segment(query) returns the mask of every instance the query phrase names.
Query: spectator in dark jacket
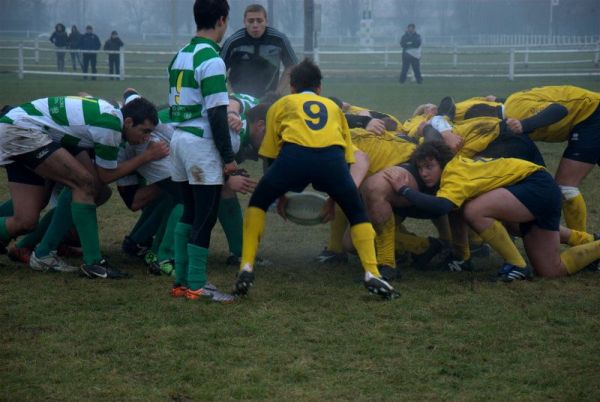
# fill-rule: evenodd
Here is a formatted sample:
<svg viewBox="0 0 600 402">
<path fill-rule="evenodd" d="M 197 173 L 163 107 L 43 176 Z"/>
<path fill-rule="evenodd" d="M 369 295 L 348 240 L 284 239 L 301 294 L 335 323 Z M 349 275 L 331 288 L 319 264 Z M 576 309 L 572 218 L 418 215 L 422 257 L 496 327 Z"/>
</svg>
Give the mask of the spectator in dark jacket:
<svg viewBox="0 0 600 402">
<path fill-rule="evenodd" d="M 400 44 L 403 50 L 402 57 L 402 68 L 400 78 L 400 83 L 404 83 L 409 69 L 412 66 L 416 81 L 420 84 L 422 83 L 422 78 L 420 70 L 421 46 L 421 38 L 415 29 L 415 24 L 410 23 L 407 27 L 406 33 L 402 36 Z"/>
<path fill-rule="evenodd" d="M 58 49 L 57 54 L 57 68 L 59 72 L 64 71 L 65 50 L 68 44 L 68 36 L 66 32 L 64 24 L 58 23 L 55 27 L 55 31 L 51 34 L 50 40 L 55 46 Z"/>
<path fill-rule="evenodd" d="M 118 51 L 125 45 L 119 37 L 117 31 L 112 31 L 111 36 L 105 43 L 103 49 L 106 51 Z M 113 74 L 120 75 L 120 54 L 116 53 L 112 53 L 108 55 L 109 74 Z M 112 80 L 115 78 L 111 77 L 109 78 Z"/>
<path fill-rule="evenodd" d="M 93 33 L 93 28 L 89 24 L 86 28 L 86 32 L 82 36 L 80 42 L 80 49 L 84 51 L 98 51 L 101 47 L 101 43 L 97 35 Z M 88 68 L 91 64 L 92 74 L 96 74 L 97 72 L 96 66 L 97 62 L 97 52 L 83 52 L 83 73 L 88 73 Z M 92 75 L 92 80 L 96 80 L 96 77 Z M 84 76 L 84 79 L 87 79 L 87 76 Z"/>
<path fill-rule="evenodd" d="M 81 67 L 82 63 L 81 62 L 81 58 L 79 50 L 80 46 L 81 34 L 78 30 L 77 25 L 72 25 L 71 31 L 68 37 L 68 48 L 72 50 L 70 53 L 71 61 L 72 61 L 73 71 L 77 71 L 77 66 Z"/>
</svg>

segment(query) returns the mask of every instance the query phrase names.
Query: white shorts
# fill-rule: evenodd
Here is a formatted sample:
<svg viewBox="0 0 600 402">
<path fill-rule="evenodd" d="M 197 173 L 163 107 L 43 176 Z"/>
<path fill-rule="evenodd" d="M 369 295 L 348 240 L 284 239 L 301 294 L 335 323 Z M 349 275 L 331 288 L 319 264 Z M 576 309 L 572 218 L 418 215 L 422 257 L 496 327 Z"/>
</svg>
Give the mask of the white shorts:
<svg viewBox="0 0 600 402">
<path fill-rule="evenodd" d="M 4 165 L 12 163 L 11 157 L 27 153 L 32 152 L 52 142 L 51 138 L 37 127 L 33 126 L 28 128 L 21 127 L 10 124 L 0 123 L 0 165 Z"/>
<path fill-rule="evenodd" d="M 172 180 L 176 182 L 182 182 L 187 181 L 191 184 L 196 185 L 220 185 L 224 183 L 223 174 L 223 165 L 221 157 L 212 139 L 206 139 L 181 130 L 175 130 L 170 144 L 172 168 L 171 175 Z"/>
</svg>

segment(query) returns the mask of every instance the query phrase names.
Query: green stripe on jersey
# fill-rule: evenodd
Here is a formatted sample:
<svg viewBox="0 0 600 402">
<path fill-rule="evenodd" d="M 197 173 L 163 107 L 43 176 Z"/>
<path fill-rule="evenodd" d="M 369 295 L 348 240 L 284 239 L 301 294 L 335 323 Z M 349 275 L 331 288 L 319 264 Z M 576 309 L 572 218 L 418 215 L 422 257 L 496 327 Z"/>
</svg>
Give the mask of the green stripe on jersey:
<svg viewBox="0 0 600 402">
<path fill-rule="evenodd" d="M 181 126 L 176 129 L 178 129 L 187 132 L 199 137 L 203 137 L 204 132 L 205 131 L 201 129 L 196 127 L 181 127 Z"/>
<path fill-rule="evenodd" d="M 92 126 L 109 129 L 114 131 L 121 132 L 122 130 L 121 120 L 119 118 L 108 113 L 103 113 L 95 120 L 88 123 Z"/>
<path fill-rule="evenodd" d="M 227 92 L 225 80 L 225 75 L 215 75 L 202 79 L 201 84 L 201 93 L 204 97 L 218 93 L 225 93 Z"/>
<path fill-rule="evenodd" d="M 4 116 L 0 117 L 0 123 L 11 124 L 13 124 L 14 121 L 8 117 L 7 116 Z"/>
<path fill-rule="evenodd" d="M 181 122 L 196 118 L 202 117 L 202 105 L 175 105 L 171 106 L 171 117 L 173 122 Z"/>
<path fill-rule="evenodd" d="M 110 146 L 102 144 L 96 143 L 94 145 L 94 149 L 97 156 L 104 160 L 111 161 L 116 161 L 119 149 L 118 147 Z"/>
<path fill-rule="evenodd" d="M 81 98 L 83 114 L 84 122 L 85 124 L 89 124 L 99 119 L 100 115 L 100 106 L 98 100 L 91 98 Z"/>
<path fill-rule="evenodd" d="M 78 146 L 78 145 L 81 140 L 80 138 L 68 134 L 64 134 L 64 135 L 61 139 L 61 145 L 65 146 L 66 147 L 74 147 Z"/>
<path fill-rule="evenodd" d="M 159 122 L 163 124 L 172 123 L 173 121 L 171 118 L 170 113 L 170 109 L 168 108 L 166 108 L 159 111 L 158 110 L 158 114 Z"/>
<path fill-rule="evenodd" d="M 59 125 L 64 126 L 68 126 L 69 124 L 65 103 L 65 97 L 49 97 L 48 100 L 48 109 L 51 117 L 54 122 Z"/>
<path fill-rule="evenodd" d="M 196 89 L 200 87 L 199 86 L 194 76 L 194 71 L 190 70 L 173 69 L 169 71 L 169 81 L 170 87 L 181 88 L 183 87 Z M 181 79 L 181 83 L 178 83 L 178 79 Z"/>
<path fill-rule="evenodd" d="M 198 68 L 201 64 L 211 59 L 217 58 L 220 56 L 219 55 L 213 48 L 207 47 L 200 50 L 194 54 L 193 59 L 193 68 L 194 70 Z"/>
<path fill-rule="evenodd" d="M 21 108 L 29 115 L 32 116 L 43 116 L 43 113 L 36 109 L 32 103 L 28 103 L 18 106 Z"/>
</svg>

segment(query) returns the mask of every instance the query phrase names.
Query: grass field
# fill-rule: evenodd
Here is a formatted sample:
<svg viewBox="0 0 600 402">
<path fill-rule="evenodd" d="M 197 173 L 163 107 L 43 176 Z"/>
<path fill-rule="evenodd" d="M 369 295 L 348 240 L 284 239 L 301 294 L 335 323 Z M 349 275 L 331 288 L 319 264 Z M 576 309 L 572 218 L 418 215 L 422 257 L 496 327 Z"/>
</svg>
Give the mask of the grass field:
<svg viewBox="0 0 600 402">
<path fill-rule="evenodd" d="M 229 307 L 173 300 L 166 294 L 170 284 L 168 278 L 147 276 L 142 263 L 122 257 L 119 244 L 136 219 L 116 196 L 99 210 L 102 247 L 114 264 L 135 274 L 132 279 L 121 281 L 93 281 L 70 275 L 36 273 L 3 257 L 0 261 L 0 400 L 166 400 L 179 401 L 243 399 L 262 400 L 600 400 L 600 360 L 600 275 L 586 272 L 562 280 L 537 279 L 528 283 L 496 284 L 485 281 L 501 263 L 497 256 L 475 261 L 482 271 L 475 274 L 420 272 L 403 265 L 403 279 L 396 285 L 403 297 L 388 303 L 368 296 L 359 281 L 362 271 L 356 259 L 343 266 L 319 266 L 312 261 L 326 243 L 326 226 L 306 228 L 286 223 L 270 213 L 260 252 L 274 264 L 257 270 L 257 281 L 249 297 Z M 369 80 L 326 79 L 323 93 L 407 118 L 420 102 L 437 102 L 448 93 L 459 99 L 492 93 L 504 96 L 519 89 L 542 85 L 573 84 L 600 91 L 599 79 L 457 80 L 427 79 L 424 85 L 406 85 L 372 76 Z M 82 90 L 107 98 L 118 98 L 125 86 L 135 87 L 158 104 L 166 100 L 167 84 L 160 81 L 87 81 L 71 78 L 28 78 L 20 82 L 13 74 L 0 74 L 0 103 L 14 104 L 45 96 L 74 94 Z M 226 290 L 232 285 L 236 268 L 223 265 L 228 252 L 222 230 L 217 225 L 211 246 L 209 277 Z M 589 227 L 597 231 L 600 225 L 598 168 L 585 181 L 581 189 L 588 202 Z M 541 145 L 551 171 L 555 169 L 563 144 Z M 410 222 L 410 228 L 425 235 L 431 231 L 430 224 Z M 257 175 L 259 164 L 249 163 L 248 169 Z M 0 195 L 7 197 L 5 185 Z"/>
</svg>

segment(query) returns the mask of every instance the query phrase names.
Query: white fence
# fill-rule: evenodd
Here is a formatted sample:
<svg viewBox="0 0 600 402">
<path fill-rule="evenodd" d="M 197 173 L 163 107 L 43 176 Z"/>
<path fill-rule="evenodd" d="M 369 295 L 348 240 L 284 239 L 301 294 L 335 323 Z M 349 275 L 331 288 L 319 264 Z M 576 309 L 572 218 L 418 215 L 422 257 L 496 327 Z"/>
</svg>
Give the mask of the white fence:
<svg viewBox="0 0 600 402">
<path fill-rule="evenodd" d="M 503 46 L 454 46 L 450 48 L 425 48 L 422 64 L 425 77 L 505 77 L 512 80 L 518 77 L 551 76 L 600 76 L 600 42 L 592 46 L 587 45 L 568 48 L 507 48 Z M 316 49 L 311 55 L 320 65 L 326 75 L 361 75 L 377 73 L 382 76 L 396 74 L 401 63 L 401 51 L 395 49 L 371 50 L 324 50 Z M 60 49 L 20 45 L 0 47 L 0 69 L 17 73 L 21 80 L 27 75 L 72 76 L 82 76 L 91 75 L 81 72 L 56 72 L 53 64 L 55 52 L 71 53 L 70 49 Z M 108 77 L 121 79 L 134 78 L 166 79 L 166 67 L 174 54 L 173 50 L 164 51 L 148 50 L 126 50 L 122 49 L 118 52 L 96 51 L 87 52 L 99 54 L 101 58 L 110 53 L 120 54 L 120 74 L 97 73 L 96 77 Z"/>
</svg>

